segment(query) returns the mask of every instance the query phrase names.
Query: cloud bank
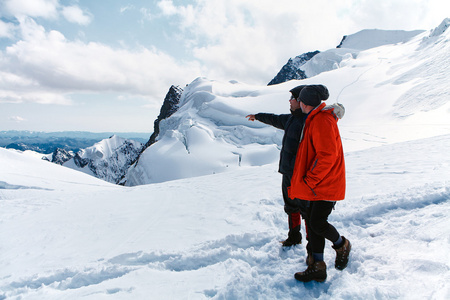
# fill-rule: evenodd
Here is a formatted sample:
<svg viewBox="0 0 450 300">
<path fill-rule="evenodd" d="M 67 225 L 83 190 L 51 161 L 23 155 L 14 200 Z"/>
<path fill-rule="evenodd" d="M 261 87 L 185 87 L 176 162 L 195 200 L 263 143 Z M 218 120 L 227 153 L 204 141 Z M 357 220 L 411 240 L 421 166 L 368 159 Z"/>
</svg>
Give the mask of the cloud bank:
<svg viewBox="0 0 450 300">
<path fill-rule="evenodd" d="M 154 3 L 152 7 L 133 1 L 117 10 L 118 15 L 132 10 L 141 11 L 142 19 L 135 21 L 142 26 L 154 26 L 158 22 L 163 25 L 166 39 L 174 40 L 187 56 L 177 57 L 169 54 L 168 50 L 153 46 L 131 45 L 116 47 L 96 41 L 84 41 L 68 38 L 60 31 L 47 28 L 40 24 L 41 20 L 52 21 L 63 20 L 80 26 L 81 30 L 88 31 L 97 16 L 87 8 L 90 2 L 65 6 L 58 0 L 6 0 L 1 3 L 0 38 L 10 40 L 9 45 L 0 50 L 0 103 L 24 103 L 28 102 L 69 105 L 73 103 L 71 96 L 75 93 L 112 93 L 143 96 L 160 103 L 170 84 L 184 84 L 192 81 L 195 77 L 204 76 L 214 79 L 236 80 L 256 84 L 266 84 L 289 58 L 308 51 L 325 50 L 336 46 L 344 35 L 368 28 L 413 30 L 418 29 L 429 29 L 438 24 L 444 18 L 443 11 L 450 11 L 450 4 L 443 0 L 398 0 L 386 2 L 363 0 L 355 0 L 332 2 L 325 0 L 306 1 L 290 0 L 280 0 L 275 3 L 269 0 L 210 0 L 178 1 L 164 0 Z"/>
</svg>

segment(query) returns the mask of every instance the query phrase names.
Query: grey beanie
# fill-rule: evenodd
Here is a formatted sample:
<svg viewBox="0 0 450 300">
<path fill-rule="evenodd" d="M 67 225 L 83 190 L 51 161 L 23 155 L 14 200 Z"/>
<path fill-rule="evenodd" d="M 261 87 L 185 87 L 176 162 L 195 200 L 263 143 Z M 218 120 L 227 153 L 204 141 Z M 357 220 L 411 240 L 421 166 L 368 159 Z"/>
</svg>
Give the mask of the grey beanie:
<svg viewBox="0 0 450 300">
<path fill-rule="evenodd" d="M 299 86 L 298 86 L 290 90 L 290 91 L 295 98 L 296 99 L 298 99 L 300 93 L 303 88 L 307 86 L 308 85 L 301 85 Z"/>
<path fill-rule="evenodd" d="M 322 100 L 327 100 L 329 96 L 329 93 L 327 88 L 323 85 L 308 85 L 302 89 L 299 95 L 299 100 L 305 104 L 311 106 L 315 107 L 319 105 L 320 104 Z"/>
</svg>

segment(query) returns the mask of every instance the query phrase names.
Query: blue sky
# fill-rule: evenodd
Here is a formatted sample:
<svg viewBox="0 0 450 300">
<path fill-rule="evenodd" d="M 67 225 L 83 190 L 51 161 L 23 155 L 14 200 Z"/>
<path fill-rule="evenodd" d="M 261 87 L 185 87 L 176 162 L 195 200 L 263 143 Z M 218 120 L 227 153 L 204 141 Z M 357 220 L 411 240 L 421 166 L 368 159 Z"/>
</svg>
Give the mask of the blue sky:
<svg viewBox="0 0 450 300">
<path fill-rule="evenodd" d="M 24 130 L 49 131 L 78 130 L 100 132 L 123 131 L 152 132 L 153 124 L 166 93 L 172 84 L 184 86 L 200 76 L 218 80 L 237 80 L 244 83 L 266 85 L 289 58 L 309 51 L 330 49 L 338 45 L 343 35 L 351 34 L 363 29 L 426 30 L 436 27 L 450 13 L 450 5 L 448 0 L 347 0 L 343 1 L 311 0 L 306 1 L 294 0 L 195 0 L 187 1 L 165 0 L 157 1 L 115 0 L 0 0 L 0 130 Z"/>
</svg>

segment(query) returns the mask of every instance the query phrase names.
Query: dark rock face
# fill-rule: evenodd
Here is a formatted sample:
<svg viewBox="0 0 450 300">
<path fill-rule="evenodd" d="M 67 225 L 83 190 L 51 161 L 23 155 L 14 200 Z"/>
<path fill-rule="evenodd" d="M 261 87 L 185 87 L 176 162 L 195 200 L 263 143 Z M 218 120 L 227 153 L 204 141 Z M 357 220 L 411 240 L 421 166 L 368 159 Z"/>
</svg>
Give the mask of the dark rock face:
<svg viewBox="0 0 450 300">
<path fill-rule="evenodd" d="M 179 102 L 183 91 L 182 87 L 172 85 L 169 90 L 165 97 L 163 104 L 160 110 L 160 113 L 157 118 L 154 122 L 154 130 L 150 138 L 147 142 L 142 149 L 141 154 L 146 149 L 156 142 L 156 139 L 160 132 L 160 128 L 159 125 L 162 120 L 167 118 L 177 111 Z M 137 161 L 139 159 L 140 153 L 136 160 Z"/>
<path fill-rule="evenodd" d="M 82 159 L 78 162 L 81 164 L 87 164 L 90 170 L 94 173 L 96 177 L 112 183 L 117 183 L 126 173 L 129 167 L 139 154 L 141 150 L 141 147 L 136 148 L 136 145 L 129 141 L 125 141 L 120 147 L 118 147 L 110 157 L 106 159 L 92 160 L 94 159 Z"/>
<path fill-rule="evenodd" d="M 279 72 L 267 85 L 272 85 L 282 83 L 291 80 L 296 79 L 294 80 L 299 80 L 307 78 L 307 77 L 304 71 L 299 68 L 302 66 L 317 54 L 321 52 L 319 51 L 305 53 L 294 58 L 290 58 L 286 64 L 282 68 Z"/>
<path fill-rule="evenodd" d="M 143 150 L 144 150 L 155 142 L 158 135 L 160 131 L 159 125 L 160 121 L 169 117 L 177 111 L 179 102 L 183 89 L 178 86 L 174 86 L 172 85 L 166 95 L 158 117 L 154 122 L 154 131 L 149 140 L 145 145 Z"/>
<path fill-rule="evenodd" d="M 74 157 L 74 162 L 79 168 L 83 168 L 87 165 L 89 164 L 90 160 L 88 159 L 82 158 L 79 153 L 75 153 L 77 154 Z"/>
<path fill-rule="evenodd" d="M 342 47 L 344 42 L 347 38 L 347 35 L 344 35 L 339 45 L 335 47 L 337 48 L 341 48 Z"/>
<path fill-rule="evenodd" d="M 143 145 L 140 143 L 135 141 L 123 139 L 114 136 L 109 139 L 101 142 L 110 147 L 110 151 L 104 152 L 95 146 L 80 150 L 73 156 L 73 162 L 78 169 L 88 168 L 92 173 L 96 177 L 112 183 L 117 183 L 126 173 L 129 167 L 139 154 Z"/>
<path fill-rule="evenodd" d="M 68 161 L 75 156 L 74 155 L 72 152 L 71 152 L 64 149 L 58 148 L 53 151 L 51 162 L 61 165 Z"/>
</svg>

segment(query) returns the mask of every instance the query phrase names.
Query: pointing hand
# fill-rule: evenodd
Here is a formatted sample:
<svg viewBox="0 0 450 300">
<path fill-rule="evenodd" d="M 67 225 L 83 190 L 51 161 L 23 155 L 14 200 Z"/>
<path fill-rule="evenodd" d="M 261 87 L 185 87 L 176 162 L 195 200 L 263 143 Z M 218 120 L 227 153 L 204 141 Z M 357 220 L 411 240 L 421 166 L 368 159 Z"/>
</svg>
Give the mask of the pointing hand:
<svg viewBox="0 0 450 300">
<path fill-rule="evenodd" d="M 245 117 L 248 118 L 249 121 L 255 121 L 255 115 L 251 114 L 250 114 Z"/>
</svg>

